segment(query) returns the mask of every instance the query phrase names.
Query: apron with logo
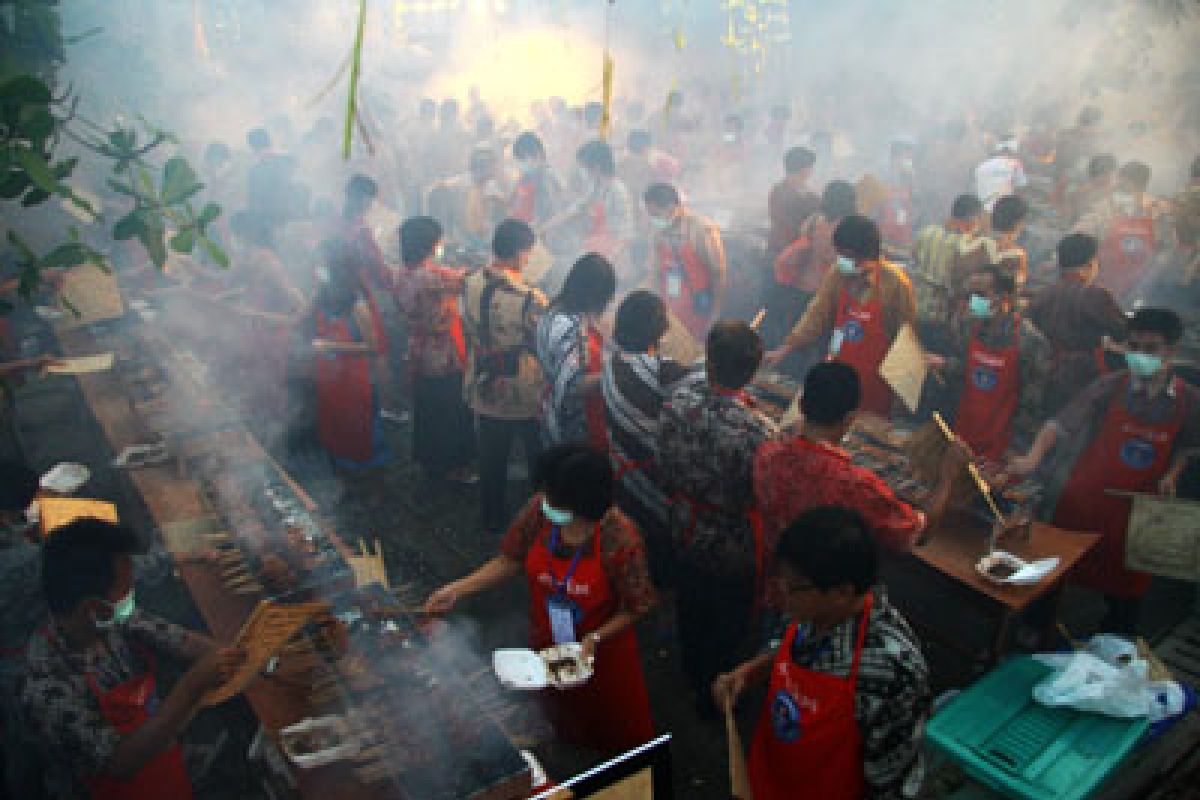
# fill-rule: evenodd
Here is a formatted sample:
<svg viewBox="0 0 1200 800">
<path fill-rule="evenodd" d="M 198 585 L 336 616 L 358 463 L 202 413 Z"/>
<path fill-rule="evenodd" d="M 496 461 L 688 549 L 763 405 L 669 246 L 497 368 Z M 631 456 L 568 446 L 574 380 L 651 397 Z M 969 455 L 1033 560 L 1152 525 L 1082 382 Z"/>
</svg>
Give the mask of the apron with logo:
<svg viewBox="0 0 1200 800">
<path fill-rule="evenodd" d="M 1134 288 L 1150 263 L 1155 250 L 1154 218 L 1147 216 L 1119 216 L 1111 222 L 1100 249 L 1100 271 L 1098 282 L 1118 298 L 1124 297 Z"/>
<path fill-rule="evenodd" d="M 661 238 L 658 244 L 659 288 L 663 300 L 693 336 L 702 341 L 712 323 L 711 317 L 698 311 L 695 306 L 695 296 L 704 292 L 713 293 L 710 277 L 693 245 L 689 242 L 683 242 L 677 246 Z"/>
<path fill-rule="evenodd" d="M 874 596 L 868 593 L 859 624 L 850 674 L 845 678 L 802 668 L 792 659 L 792 649 L 798 627 L 792 624 L 773 662 L 766 704 L 753 738 L 748 766 L 754 800 L 791 800 L 798 797 L 809 797 L 824 800 L 860 800 L 865 790 L 862 735 L 856 719 L 856 687 L 861 654 Z"/>
<path fill-rule="evenodd" d="M 558 734 L 571 741 L 609 751 L 626 751 L 653 739 L 654 730 L 635 629 L 631 626 L 596 646 L 595 673 L 582 687 L 564 690 L 548 689 L 545 694 L 547 710 Z M 596 524 L 591 542 L 580 546 L 572 558 L 559 558 L 553 552 L 560 536 L 557 528 L 546 521 L 527 555 L 525 564 L 530 596 L 531 648 L 539 650 L 564 641 L 580 641 L 606 623 L 618 610 L 618 600 L 603 566 L 600 550 L 600 523 Z"/>
<path fill-rule="evenodd" d="M 893 399 L 891 388 L 879 374 L 879 367 L 891 345 L 884 326 L 882 303 L 878 297 L 863 305 L 855 301 L 844 287 L 839 298 L 834 332 L 831 338 L 829 360 L 842 362 L 856 368 L 861 386 L 861 399 L 859 410 L 890 419 Z"/>
<path fill-rule="evenodd" d="M 1010 346 L 996 349 L 987 348 L 978 339 L 978 325 L 970 338 L 964 387 L 955 419 L 955 430 L 977 455 L 989 461 L 1000 461 L 1007 450 L 1011 435 L 1011 423 L 1018 404 L 1020 389 L 1019 353 L 1021 320 L 1018 316 L 1014 320 L 1014 340 Z"/>
<path fill-rule="evenodd" d="M 1072 581 L 1108 595 L 1125 598 L 1137 598 L 1144 594 L 1150 583 L 1150 574 L 1130 571 L 1125 566 L 1125 538 L 1132 502 L 1130 498 L 1110 495 L 1107 490 L 1128 492 L 1155 493 L 1160 479 L 1169 468 L 1173 443 L 1182 428 L 1187 413 L 1181 386 L 1177 384 L 1176 410 L 1168 420 L 1157 424 L 1142 422 L 1125 410 L 1130 381 L 1127 376 L 1111 401 L 1104 421 L 1094 440 L 1079 458 L 1055 510 L 1053 524 L 1064 529 L 1103 534 L 1100 541 L 1071 574 Z"/>
</svg>

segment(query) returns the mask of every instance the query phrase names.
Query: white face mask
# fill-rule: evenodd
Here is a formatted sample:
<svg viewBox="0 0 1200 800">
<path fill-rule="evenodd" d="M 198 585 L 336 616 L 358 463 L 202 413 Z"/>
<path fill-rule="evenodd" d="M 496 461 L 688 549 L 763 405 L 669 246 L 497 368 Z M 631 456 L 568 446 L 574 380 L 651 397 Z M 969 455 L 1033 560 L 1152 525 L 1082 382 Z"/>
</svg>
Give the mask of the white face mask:
<svg viewBox="0 0 1200 800">
<path fill-rule="evenodd" d="M 444 262 L 445 256 L 445 243 L 439 242 L 432 255 L 434 261 L 441 263 Z"/>
<path fill-rule="evenodd" d="M 651 226 L 657 230 L 666 230 L 671 226 L 672 218 L 667 218 L 656 216 L 649 217 Z"/>
<path fill-rule="evenodd" d="M 317 266 L 315 270 L 315 276 L 318 282 L 322 284 L 328 284 L 330 280 L 330 274 L 328 268 L 324 266 Z"/>
<path fill-rule="evenodd" d="M 838 255 L 836 264 L 838 271 L 842 274 L 848 276 L 853 276 L 859 274 L 859 270 L 856 262 L 852 258 Z"/>
</svg>

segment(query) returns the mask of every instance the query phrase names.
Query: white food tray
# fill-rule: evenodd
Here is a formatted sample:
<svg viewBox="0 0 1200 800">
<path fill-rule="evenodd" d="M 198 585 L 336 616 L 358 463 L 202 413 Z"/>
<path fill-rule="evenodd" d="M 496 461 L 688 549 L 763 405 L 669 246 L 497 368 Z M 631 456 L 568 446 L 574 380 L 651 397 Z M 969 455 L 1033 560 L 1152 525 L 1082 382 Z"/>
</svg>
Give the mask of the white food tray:
<svg viewBox="0 0 1200 800">
<path fill-rule="evenodd" d="M 571 689 L 585 684 L 594 674 L 592 666 L 583 662 L 581 645 L 577 642 L 549 647 L 540 651 L 519 648 L 501 649 L 493 652 L 493 669 L 499 681 L 504 687 L 515 690 L 527 691 L 544 689 L 551 686 L 557 689 Z M 566 676 L 553 674 L 550 663 L 568 658 L 574 662 L 574 675 Z"/>
</svg>

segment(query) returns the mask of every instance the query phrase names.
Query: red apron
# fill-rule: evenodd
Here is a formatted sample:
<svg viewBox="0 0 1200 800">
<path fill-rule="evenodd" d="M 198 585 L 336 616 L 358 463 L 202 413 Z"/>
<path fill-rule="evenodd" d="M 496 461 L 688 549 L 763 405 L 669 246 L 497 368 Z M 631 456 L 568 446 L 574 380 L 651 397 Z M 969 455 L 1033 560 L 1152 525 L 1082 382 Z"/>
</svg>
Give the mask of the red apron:
<svg viewBox="0 0 1200 800">
<path fill-rule="evenodd" d="M 604 451 L 608 449 L 606 410 L 603 393 L 597 388 L 583 396 L 584 412 L 589 444 L 599 450 Z M 588 323 L 586 333 L 586 358 L 585 371 L 587 375 L 600 375 L 603 366 L 602 355 L 602 339 L 598 330 Z"/>
<path fill-rule="evenodd" d="M 374 454 L 373 432 L 374 428 L 375 400 L 370 371 L 370 356 L 351 353 L 323 354 L 317 353 L 316 379 L 318 414 L 318 438 L 322 446 L 334 457 L 357 462 L 369 462 Z M 361 342 L 363 338 L 355 336 L 347 319 L 331 319 L 322 312 L 317 311 L 317 338 L 344 343 Z"/>
<path fill-rule="evenodd" d="M 1019 362 L 1020 334 L 1021 317 L 1014 317 L 1014 341 L 1010 346 L 998 349 L 988 349 L 978 339 L 978 325 L 973 332 L 969 344 L 963 391 L 955 419 L 955 430 L 979 456 L 989 461 L 999 462 L 1007 450 L 1011 435 L 1011 423 L 1017 407 L 1021 388 Z"/>
<path fill-rule="evenodd" d="M 861 393 L 860 411 L 872 413 L 890 419 L 892 406 L 892 390 L 879 374 L 879 367 L 891 346 L 884 327 L 882 304 L 878 297 L 865 305 L 854 302 L 846 288 L 841 288 L 835 324 L 835 340 L 841 331 L 840 346 L 835 351 L 831 343 L 830 360 L 843 362 L 855 368 L 860 379 Z"/>
<path fill-rule="evenodd" d="M 558 733 L 570 741 L 609 751 L 625 751 L 641 745 L 653 738 L 654 729 L 635 629 L 630 627 L 603 642 L 596 649 L 595 675 L 580 688 L 565 690 L 549 689 L 545 694 L 548 713 Z M 574 632 L 580 640 L 606 623 L 618 610 L 618 599 L 605 572 L 600 553 L 600 524 L 596 525 L 590 553 L 581 556 L 569 578 L 571 559 L 556 558 L 545 542 L 551 533 L 551 524 L 544 520 L 542 529 L 527 555 L 525 565 L 530 595 L 530 640 L 532 649 L 539 650 L 554 644 L 548 611 L 548 603 L 565 579 L 565 596 L 580 609 Z"/>
<path fill-rule="evenodd" d="M 511 199 L 509 216 L 531 225 L 534 221 L 536 209 L 537 187 L 537 180 L 532 177 L 523 177 L 516 185 Z"/>
<path fill-rule="evenodd" d="M 1124 297 L 1132 290 L 1144 273 L 1154 254 L 1155 242 L 1154 222 L 1151 216 L 1120 216 L 1111 222 L 1100 249 L 1100 271 L 1098 282 L 1118 298 Z"/>
<path fill-rule="evenodd" d="M 121 779 L 103 775 L 92 777 L 86 781 L 92 800 L 159 800 L 164 797 L 173 800 L 192 800 L 192 785 L 186 769 L 180 744 L 176 744 L 150 759 L 133 778 Z M 146 665 L 146 670 L 105 693 L 92 673 L 85 674 L 87 683 L 99 703 L 102 716 L 122 737 L 133 733 L 146 723 L 152 714 L 155 701 L 156 678 L 155 673 L 156 662 L 152 653 L 139 648 L 134 650 Z"/>
<path fill-rule="evenodd" d="M 704 266 L 691 242 L 684 242 L 677 248 L 665 239 L 658 242 L 658 273 L 660 294 L 668 306 L 693 336 L 702 341 L 712 323 L 711 317 L 697 312 L 694 305 L 695 295 L 704 292 L 712 293 L 714 289 L 709 272 Z"/>
<path fill-rule="evenodd" d="M 856 687 L 861 653 L 874 596 L 867 594 L 859 624 L 850 675 L 846 679 L 800 667 L 790 656 L 798 625 L 792 624 L 774 659 L 764 712 L 760 718 L 751 746 L 748 767 L 754 800 L 787 800 L 798 797 L 809 797 L 824 800 L 859 800 L 865 793 L 862 734 L 856 719 Z"/>
<path fill-rule="evenodd" d="M 594 202 L 588 210 L 588 228 L 584 242 L 584 251 L 597 253 L 611 260 L 615 256 L 616 246 L 610 234 L 605 203 L 602 199 Z"/>
<path fill-rule="evenodd" d="M 1111 401 L 1104 421 L 1094 440 L 1080 457 L 1056 507 L 1053 524 L 1068 530 L 1102 533 L 1102 539 L 1071 573 L 1072 581 L 1114 597 L 1137 598 L 1144 594 L 1150 583 L 1150 574 L 1125 569 L 1125 541 L 1132 499 L 1108 494 L 1105 490 L 1156 493 L 1158 482 L 1170 466 L 1172 445 L 1184 422 L 1187 412 L 1179 379 L 1175 377 L 1177 397 L 1175 414 L 1164 423 L 1152 424 L 1137 420 L 1125 409 L 1130 380 L 1126 377 Z"/>
</svg>

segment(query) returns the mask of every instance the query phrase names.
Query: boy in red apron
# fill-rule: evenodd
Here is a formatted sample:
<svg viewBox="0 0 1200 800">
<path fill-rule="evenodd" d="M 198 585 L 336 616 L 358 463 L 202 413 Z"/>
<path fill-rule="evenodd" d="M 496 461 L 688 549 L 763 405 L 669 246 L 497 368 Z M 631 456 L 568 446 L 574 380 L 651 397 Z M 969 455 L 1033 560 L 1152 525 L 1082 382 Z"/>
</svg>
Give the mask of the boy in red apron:
<svg viewBox="0 0 1200 800">
<path fill-rule="evenodd" d="M 856 511 L 828 506 L 806 511 L 784 532 L 777 547 L 774 595 L 791 620 L 777 652 L 767 652 L 718 677 L 712 686 L 715 703 L 728 709 L 750 683 L 767 683 L 766 701 L 750 747 L 749 776 L 755 800 L 782 800 L 799 797 L 851 800 L 877 796 L 899 796 L 921 774 L 921 733 L 929 706 L 928 670 L 915 635 L 881 590 L 872 590 L 878 575 L 874 540 L 866 522 Z"/>
<path fill-rule="evenodd" d="M 773 367 L 791 352 L 805 348 L 829 336 L 828 359 L 849 364 L 858 372 L 862 390 L 860 410 L 890 419 L 894 393 L 879 373 L 879 367 L 890 348 L 895 335 L 904 324 L 915 324 L 916 302 L 911 284 L 900 268 L 881 259 L 881 242 L 879 229 L 874 222 L 864 216 L 852 215 L 843 219 L 835 229 L 833 241 L 837 254 L 835 268 L 826 275 L 816 295 L 800 320 L 781 346 L 767 355 L 766 364 Z"/>
<path fill-rule="evenodd" d="M 530 593 L 530 647 L 539 650 L 557 644 L 580 642 L 584 659 L 593 662 L 594 674 L 583 686 L 568 690 L 549 689 L 544 696 L 548 714 L 560 736 L 574 743 L 609 751 L 627 751 L 652 739 L 654 730 L 634 625 L 652 606 L 654 600 L 640 535 L 633 524 L 613 505 L 614 477 L 606 455 L 583 444 L 564 444 L 545 450 L 538 462 L 538 483 L 543 491 L 533 497 L 513 522 L 500 547 L 501 553 L 472 573 L 433 592 L 425 607 L 432 613 L 447 613 L 461 598 L 481 592 L 524 572 Z"/>
<path fill-rule="evenodd" d="M 720 316 L 721 303 L 726 287 L 726 262 L 720 231 L 715 224 L 687 210 L 682 204 L 677 190 L 669 184 L 657 183 L 647 188 L 643 199 L 653 228 L 654 268 L 653 279 L 661 296 L 670 309 L 696 339 L 702 340 L 715 320 Z"/>
<path fill-rule="evenodd" d="M 55 763 L 47 772 L 72 781 L 71 797 L 83 790 L 94 800 L 191 800 L 192 789 L 178 741 L 208 690 L 223 685 L 245 658 L 244 652 L 217 648 L 212 641 L 136 611 L 134 598 L 132 555 L 140 545 L 129 529 L 94 519 L 82 519 L 57 529 L 43 547 L 43 581 L 50 615 L 45 627 L 30 640 L 27 657 L 27 674 L 21 701 L 33 735 Z M 157 692 L 157 650 L 162 650 L 194 664 L 168 693 Z"/>
<path fill-rule="evenodd" d="M 1073 572 L 1072 580 L 1105 596 L 1110 612 L 1100 624 L 1105 630 L 1128 634 L 1136 632 L 1140 599 L 1149 587 L 1150 575 L 1125 568 L 1126 531 L 1132 502 L 1130 494 L 1172 494 L 1189 455 L 1200 445 L 1200 391 L 1173 375 L 1169 365 L 1184 330 L 1179 316 L 1168 309 L 1148 308 L 1137 311 L 1130 321 L 1126 357 L 1128 369 L 1110 373 L 1096 380 L 1055 419 L 1044 425 L 1028 454 L 1011 461 L 1009 470 L 1019 475 L 1034 471 L 1053 449 L 1055 458 L 1047 471 L 1047 497 L 1053 502 L 1053 524 L 1064 529 L 1102 533 L 1102 539 Z"/>
</svg>

